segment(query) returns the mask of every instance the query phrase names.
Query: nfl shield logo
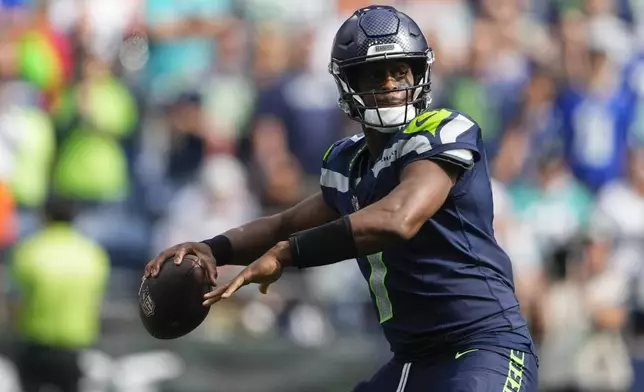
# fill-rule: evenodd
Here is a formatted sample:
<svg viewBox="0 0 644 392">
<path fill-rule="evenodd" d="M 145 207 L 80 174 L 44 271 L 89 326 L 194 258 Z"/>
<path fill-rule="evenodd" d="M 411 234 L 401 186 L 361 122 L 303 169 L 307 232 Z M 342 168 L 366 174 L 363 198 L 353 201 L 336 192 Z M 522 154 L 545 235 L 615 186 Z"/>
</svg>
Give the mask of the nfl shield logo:
<svg viewBox="0 0 644 392">
<path fill-rule="evenodd" d="M 149 292 L 149 288 L 143 284 L 143 281 L 139 293 L 139 299 L 142 310 L 145 316 L 149 318 L 154 315 L 155 307 L 154 301 L 152 300 Z"/>
<path fill-rule="evenodd" d="M 355 211 L 358 211 L 360 208 L 358 200 L 356 196 L 354 194 L 351 199 L 352 204 Z"/>
</svg>

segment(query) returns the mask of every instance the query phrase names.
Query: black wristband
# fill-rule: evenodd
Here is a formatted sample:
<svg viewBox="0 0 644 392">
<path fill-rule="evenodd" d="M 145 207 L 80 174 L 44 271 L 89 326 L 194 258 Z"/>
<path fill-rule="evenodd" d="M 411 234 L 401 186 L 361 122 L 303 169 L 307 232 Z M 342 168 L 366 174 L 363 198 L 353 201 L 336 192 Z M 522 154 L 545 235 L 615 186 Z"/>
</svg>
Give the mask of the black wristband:
<svg viewBox="0 0 644 392">
<path fill-rule="evenodd" d="M 227 265 L 231 261 L 233 253 L 232 244 L 230 240 L 226 236 L 222 235 L 218 235 L 210 239 L 202 241 L 201 242 L 209 246 L 212 252 L 215 257 L 217 265 L 220 266 Z"/>
<path fill-rule="evenodd" d="M 349 217 L 345 217 L 318 227 L 296 233 L 289 238 L 290 247 L 293 259 L 292 262 L 293 266 L 304 268 L 320 266 L 326 265 L 357 257 L 357 250 Z"/>
</svg>

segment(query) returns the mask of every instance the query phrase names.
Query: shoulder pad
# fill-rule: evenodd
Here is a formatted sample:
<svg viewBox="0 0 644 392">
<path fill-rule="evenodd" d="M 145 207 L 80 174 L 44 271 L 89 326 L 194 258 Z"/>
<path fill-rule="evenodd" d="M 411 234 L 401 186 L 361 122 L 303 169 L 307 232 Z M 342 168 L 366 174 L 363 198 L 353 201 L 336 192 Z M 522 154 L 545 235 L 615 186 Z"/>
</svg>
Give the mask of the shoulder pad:
<svg viewBox="0 0 644 392">
<path fill-rule="evenodd" d="M 324 165 L 331 161 L 335 160 L 339 155 L 342 155 L 342 152 L 350 149 L 354 146 L 365 137 L 363 134 L 357 134 L 350 137 L 345 138 L 335 142 L 328 148 L 324 155 L 322 160 Z"/>
</svg>

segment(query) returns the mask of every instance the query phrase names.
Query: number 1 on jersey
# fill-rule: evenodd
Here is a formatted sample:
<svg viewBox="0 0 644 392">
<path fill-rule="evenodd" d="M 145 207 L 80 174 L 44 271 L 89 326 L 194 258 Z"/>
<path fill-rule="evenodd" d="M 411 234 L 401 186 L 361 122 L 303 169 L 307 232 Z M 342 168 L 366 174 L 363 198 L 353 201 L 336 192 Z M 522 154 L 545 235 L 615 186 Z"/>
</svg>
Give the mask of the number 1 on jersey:
<svg viewBox="0 0 644 392">
<path fill-rule="evenodd" d="M 367 256 L 368 261 L 370 265 L 371 271 L 369 281 L 370 288 L 375 298 L 376 304 L 378 310 L 380 323 L 382 323 L 392 318 L 393 316 L 392 306 L 385 283 L 385 279 L 387 274 L 387 269 L 382 259 L 382 252 Z"/>
</svg>

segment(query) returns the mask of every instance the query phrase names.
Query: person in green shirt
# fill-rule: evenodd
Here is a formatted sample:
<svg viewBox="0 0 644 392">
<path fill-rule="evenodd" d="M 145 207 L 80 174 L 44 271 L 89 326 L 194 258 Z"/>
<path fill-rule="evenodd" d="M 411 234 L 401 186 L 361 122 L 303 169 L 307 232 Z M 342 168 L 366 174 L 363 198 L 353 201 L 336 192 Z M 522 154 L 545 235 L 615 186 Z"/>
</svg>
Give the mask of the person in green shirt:
<svg viewBox="0 0 644 392">
<path fill-rule="evenodd" d="M 16 363 L 25 392 L 36 392 L 46 385 L 56 386 L 62 392 L 77 392 L 81 373 L 77 363 L 79 350 L 91 347 L 99 337 L 100 312 L 104 291 L 108 277 L 110 261 L 104 249 L 91 240 L 75 230 L 71 224 L 74 214 L 73 204 L 65 200 L 48 200 L 45 209 L 46 224 L 42 230 L 18 243 L 10 257 L 10 277 L 18 295 L 14 314 L 16 331 L 19 337 L 19 348 Z"/>
</svg>

